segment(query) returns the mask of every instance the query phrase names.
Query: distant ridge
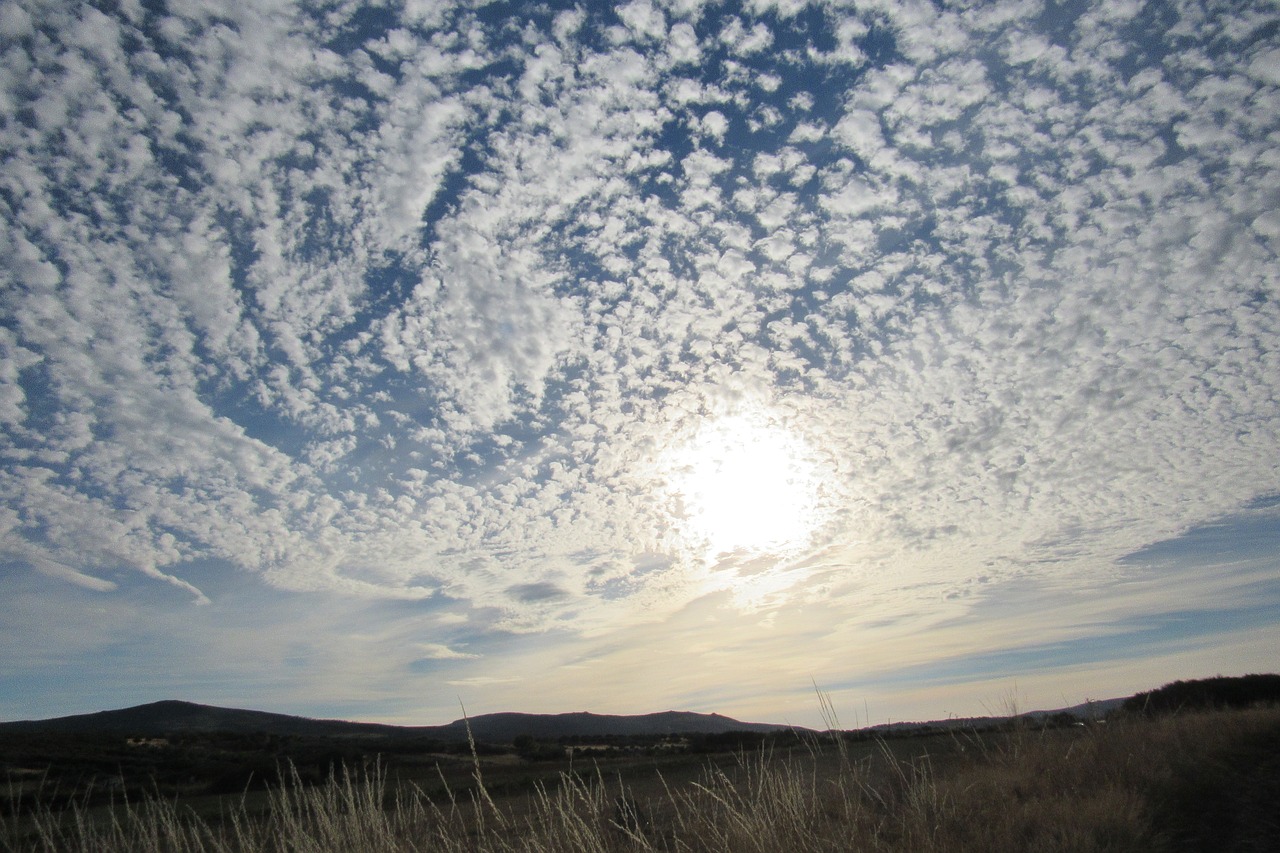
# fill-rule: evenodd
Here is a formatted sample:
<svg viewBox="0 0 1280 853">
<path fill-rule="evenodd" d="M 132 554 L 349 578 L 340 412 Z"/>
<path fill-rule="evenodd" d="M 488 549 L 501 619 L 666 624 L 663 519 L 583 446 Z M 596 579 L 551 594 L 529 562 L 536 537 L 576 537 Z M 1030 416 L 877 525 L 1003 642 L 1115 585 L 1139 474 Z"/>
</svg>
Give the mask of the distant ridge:
<svg viewBox="0 0 1280 853">
<path fill-rule="evenodd" d="M 1065 708 L 1056 708 L 1052 711 L 1032 711 L 980 717 L 949 717 L 945 720 L 887 722 L 865 727 L 864 731 L 901 731 L 913 729 L 985 729 L 990 726 L 1003 725 L 1015 720 L 1042 721 L 1055 717 L 1072 717 L 1081 722 L 1101 720 L 1129 699 L 1115 698 L 1084 702 Z"/>
<path fill-rule="evenodd" d="M 1005 724 L 1015 720 L 1042 722 L 1054 717 L 1071 717 L 1081 722 L 1097 721 L 1104 718 L 1128 700 L 1120 697 L 1103 700 L 1090 701 L 1066 708 L 1051 710 L 1040 710 L 1008 715 L 994 715 L 978 717 L 952 718 L 923 722 L 894 722 L 878 724 L 867 727 L 864 731 L 875 732 L 900 732 L 915 729 L 980 729 Z"/>
<path fill-rule="evenodd" d="M 495 742 L 507 742 L 523 733 L 539 739 L 555 739 L 568 736 L 614 735 L 619 736 L 677 734 L 715 734 L 733 731 L 744 731 L 764 733 L 794 728 L 782 725 L 743 722 L 717 714 L 667 711 L 640 715 L 622 716 L 604 715 L 582 712 L 547 715 L 515 713 L 494 713 L 456 721 L 446 726 L 433 727 L 442 739 L 465 738 L 468 723 L 475 738 Z"/>
<path fill-rule="evenodd" d="M 0 723 L 0 732 L 107 733 L 152 736 L 208 732 L 327 736 L 340 735 L 386 735 L 404 731 L 402 727 L 331 720 L 318 720 L 284 714 L 211 706 L 176 700 L 163 700 L 132 707 L 49 719 Z"/>
<path fill-rule="evenodd" d="M 733 731 L 768 732 L 792 728 L 780 725 L 742 722 L 721 715 L 671 711 L 633 716 L 600 715 L 586 712 L 555 714 L 498 713 L 482 715 L 440 726 L 409 727 L 335 720 L 321 720 L 260 711 L 224 708 L 176 700 L 166 700 L 122 709 L 48 719 L 0 723 L 0 733 L 37 732 L 91 734 L 107 733 L 154 737 L 186 733 L 253 733 L 321 737 L 422 737 L 453 741 L 466 740 L 468 723 L 475 739 L 504 744 L 523 734 L 544 740 L 572 736 L 619 736 L 687 733 L 712 734 Z"/>
<path fill-rule="evenodd" d="M 475 740 L 508 744 L 521 734 L 548 741 L 566 737 L 614 736 L 650 736 L 670 734 L 718 734 L 732 731 L 763 733 L 802 729 L 792 726 L 741 721 L 718 714 L 670 711 L 638 715 L 604 715 L 587 712 L 552 714 L 504 713 L 485 714 L 439 726 L 402 726 L 309 718 L 269 712 L 218 707 L 176 700 L 165 700 L 127 708 L 48 719 L 0 723 L 0 734 L 30 732 L 95 734 L 106 733 L 153 737 L 187 733 L 269 734 L 314 737 L 383 738 L 427 738 L 445 741 L 466 741 L 468 725 Z M 895 722 L 869 726 L 862 730 L 873 732 L 984 727 L 1010 721 L 1009 715 L 918 722 Z M 1108 699 L 1052 711 L 1034 711 L 1017 716 L 1033 720 L 1064 714 L 1083 720 L 1097 719 L 1119 706 L 1125 699 Z"/>
</svg>

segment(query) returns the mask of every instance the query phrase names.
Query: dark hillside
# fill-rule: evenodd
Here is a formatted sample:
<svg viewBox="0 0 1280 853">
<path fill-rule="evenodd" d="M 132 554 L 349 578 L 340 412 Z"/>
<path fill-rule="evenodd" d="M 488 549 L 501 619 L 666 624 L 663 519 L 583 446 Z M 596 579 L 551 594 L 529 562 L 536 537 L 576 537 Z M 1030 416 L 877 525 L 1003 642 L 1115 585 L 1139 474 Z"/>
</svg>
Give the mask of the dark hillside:
<svg viewBox="0 0 1280 853">
<path fill-rule="evenodd" d="M 0 733 L 118 734 L 141 737 L 155 737 L 199 733 L 258 734 L 303 737 L 429 738 L 448 741 L 466 741 L 468 721 L 458 720 L 443 726 L 407 727 L 333 720 L 319 720 L 266 712 L 225 708 L 168 700 L 122 709 L 43 720 L 0 723 Z M 767 732 L 785 730 L 787 726 L 741 722 L 721 715 L 671 711 L 627 717 L 587 713 L 543 714 L 501 713 L 481 715 L 469 719 L 472 736 L 479 741 L 510 744 L 516 736 L 525 735 L 540 739 L 593 736 L 652 736 L 672 734 L 717 734 L 733 731 Z"/>
<path fill-rule="evenodd" d="M 128 708 L 42 720 L 0 723 L 0 733 L 38 732 L 72 734 L 121 734 L 137 736 L 158 737 L 183 733 L 258 733 L 295 736 L 388 735 L 405 730 L 398 727 L 331 720 L 318 720 L 260 711 L 222 708 L 175 700 L 165 700 Z"/>
<path fill-rule="evenodd" d="M 1162 714 L 1196 710 L 1243 708 L 1261 704 L 1280 704 L 1280 674 L 1252 674 L 1237 677 L 1225 677 L 1173 682 L 1151 691 L 1136 694 L 1125 701 L 1122 706 L 1123 711 L 1135 713 Z"/>
<path fill-rule="evenodd" d="M 627 716 L 602 715 L 585 712 L 548 715 L 513 713 L 501 713 L 482 715 L 435 728 L 431 734 L 442 739 L 465 738 L 468 722 L 475 739 L 497 743 L 511 743 L 517 736 L 526 735 L 542 740 L 554 740 L 564 737 L 603 736 L 647 736 L 673 734 L 718 734 L 734 731 L 746 731 L 763 733 L 786 730 L 792 727 L 771 724 L 747 723 L 717 714 L 667 711 L 658 713 Z"/>
</svg>

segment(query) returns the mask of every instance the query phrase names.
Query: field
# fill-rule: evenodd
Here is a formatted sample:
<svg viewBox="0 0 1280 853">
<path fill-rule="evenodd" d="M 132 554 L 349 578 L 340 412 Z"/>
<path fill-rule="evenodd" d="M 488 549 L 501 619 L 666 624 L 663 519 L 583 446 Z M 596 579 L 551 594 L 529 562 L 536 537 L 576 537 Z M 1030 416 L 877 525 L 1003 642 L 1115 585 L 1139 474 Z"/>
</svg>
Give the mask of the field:
<svg viewBox="0 0 1280 853">
<path fill-rule="evenodd" d="M 156 779 L 152 793 L 68 782 L 13 772 L 0 823 L 0 846 L 11 851 L 852 851 L 1267 851 L 1280 849 L 1280 707 L 1142 716 L 1128 715 L 1089 725 L 1022 724 L 996 730 L 937 733 L 880 739 L 855 736 L 749 739 L 732 751 L 696 751 L 652 744 L 645 748 L 579 749 L 571 758 L 524 743 L 522 752 L 481 748 L 463 754 L 425 753 L 355 757 L 349 745 L 302 767 L 286 762 L 259 786 L 251 778 L 235 794 L 211 792 L 190 777 Z M 126 758 L 161 745 L 134 743 Z"/>
</svg>

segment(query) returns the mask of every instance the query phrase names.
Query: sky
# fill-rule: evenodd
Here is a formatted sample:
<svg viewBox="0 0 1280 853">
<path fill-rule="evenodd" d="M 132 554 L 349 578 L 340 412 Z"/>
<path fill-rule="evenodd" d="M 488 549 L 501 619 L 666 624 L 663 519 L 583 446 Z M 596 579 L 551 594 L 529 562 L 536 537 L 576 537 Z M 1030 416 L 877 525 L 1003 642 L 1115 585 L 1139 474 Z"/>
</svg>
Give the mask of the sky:
<svg viewBox="0 0 1280 853">
<path fill-rule="evenodd" d="M 320 717 L 435 725 L 468 713 L 713 711 L 747 720 L 819 725 L 824 695 L 844 726 L 1055 707 L 1132 694 L 1177 679 L 1277 670 L 1280 633 L 1280 8 L 1273 2 L 644 1 L 605 3 L 127 0 L 81 3 L 4 0 L 0 23 L 0 719 L 48 718 L 172 698 Z"/>
</svg>

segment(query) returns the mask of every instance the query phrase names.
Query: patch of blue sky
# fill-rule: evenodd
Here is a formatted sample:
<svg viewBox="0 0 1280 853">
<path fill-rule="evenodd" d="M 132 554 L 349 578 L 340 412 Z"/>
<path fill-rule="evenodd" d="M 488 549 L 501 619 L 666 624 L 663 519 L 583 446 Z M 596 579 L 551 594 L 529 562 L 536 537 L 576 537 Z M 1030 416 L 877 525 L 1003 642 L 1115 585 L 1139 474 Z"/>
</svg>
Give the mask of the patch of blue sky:
<svg viewBox="0 0 1280 853">
<path fill-rule="evenodd" d="M 352 53 L 369 43 L 383 38 L 391 31 L 403 24 L 390 7 L 369 4 L 356 7 L 350 16 L 334 18 L 341 22 L 336 26 L 326 24 L 327 16 L 317 10 L 312 18 L 313 24 L 320 28 L 327 39 L 324 43 L 324 47 L 343 55 Z"/>
<path fill-rule="evenodd" d="M 1280 567 L 1280 494 L 1258 497 L 1248 503 L 1243 513 L 1230 515 L 1212 523 L 1195 526 L 1179 536 L 1151 544 L 1122 558 L 1119 563 L 1137 566 L 1169 566 L 1181 569 L 1191 566 L 1213 566 L 1269 559 Z"/>
<path fill-rule="evenodd" d="M 233 421 L 245 436 L 295 458 L 303 455 L 308 445 L 315 437 L 312 431 L 276 407 L 263 405 L 256 393 L 258 380 L 238 380 L 225 376 L 210 380 L 202 388 L 201 398 L 219 416 Z"/>
<path fill-rule="evenodd" d="M 1266 581 L 1250 587 L 1251 605 L 1228 608 L 1176 610 L 1103 625 L 1090 624 L 1087 635 L 1071 640 L 1021 646 L 991 652 L 935 660 L 925 664 L 902 667 L 863 678 L 833 683 L 831 689 L 848 690 L 909 686 L 916 687 L 955 685 L 995 679 L 1050 675 L 1056 670 L 1068 670 L 1098 664 L 1139 660 L 1159 656 L 1183 654 L 1210 645 L 1222 637 L 1244 631 L 1280 630 L 1280 582 Z"/>
</svg>

